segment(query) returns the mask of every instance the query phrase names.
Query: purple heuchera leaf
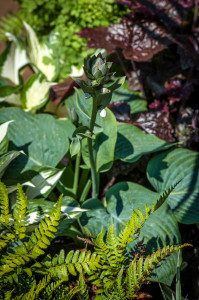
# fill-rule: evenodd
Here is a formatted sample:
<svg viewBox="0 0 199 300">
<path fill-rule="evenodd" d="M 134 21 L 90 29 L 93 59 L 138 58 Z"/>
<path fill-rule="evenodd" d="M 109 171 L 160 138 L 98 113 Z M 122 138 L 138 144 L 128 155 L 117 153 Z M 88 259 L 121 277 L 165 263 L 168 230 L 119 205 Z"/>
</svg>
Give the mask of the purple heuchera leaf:
<svg viewBox="0 0 199 300">
<path fill-rule="evenodd" d="M 172 135 L 174 131 L 169 121 L 169 114 L 165 112 L 159 111 L 154 111 L 152 110 L 147 112 L 139 114 L 139 115 L 133 122 L 133 124 L 145 132 L 149 134 L 153 134 L 162 139 L 168 142 L 174 142 L 175 140 L 173 136 Z"/>
<path fill-rule="evenodd" d="M 113 102 L 108 105 L 108 108 L 112 111 L 115 116 L 117 121 L 122 122 L 126 122 L 128 123 L 132 121 L 132 119 L 130 113 L 130 106 L 126 103 L 123 101 L 116 101 L 118 102 Z"/>
<path fill-rule="evenodd" d="M 132 4 L 133 3 L 129 0 L 116 0 L 116 2 L 120 3 L 118 4 L 126 5 L 130 7 Z"/>
<path fill-rule="evenodd" d="M 151 106 L 152 109 L 149 111 L 144 113 L 140 113 L 136 119 L 132 120 L 130 113 L 130 106 L 126 103 L 124 101 L 120 101 L 109 104 L 108 108 L 113 112 L 118 122 L 123 122 L 133 124 L 139 128 L 143 131 L 149 134 L 153 134 L 162 139 L 168 142 L 172 142 L 176 140 L 172 137 L 173 129 L 169 121 L 168 107 L 166 102 L 162 102 L 155 100 Z"/>
<path fill-rule="evenodd" d="M 189 82 L 187 82 L 183 84 L 182 80 L 178 78 L 174 78 L 169 81 L 169 82 L 165 84 L 165 91 L 167 95 L 169 100 L 169 104 L 171 105 L 175 102 L 178 102 L 182 100 L 187 100 L 190 96 L 193 91 L 193 87 L 191 83 Z"/>
<path fill-rule="evenodd" d="M 76 33 L 84 38 L 90 38 L 87 44 L 87 48 L 105 48 L 108 53 L 111 53 L 117 51 L 117 49 L 122 49 L 125 58 L 137 61 L 145 61 L 150 59 L 157 53 L 166 47 L 166 44 L 168 44 L 167 34 L 163 28 L 156 22 L 152 20 L 145 20 L 135 21 L 133 17 L 129 15 L 125 15 L 122 19 L 120 23 L 112 24 L 107 27 L 99 27 L 95 29 L 91 28 L 85 28 L 79 32 Z"/>
</svg>

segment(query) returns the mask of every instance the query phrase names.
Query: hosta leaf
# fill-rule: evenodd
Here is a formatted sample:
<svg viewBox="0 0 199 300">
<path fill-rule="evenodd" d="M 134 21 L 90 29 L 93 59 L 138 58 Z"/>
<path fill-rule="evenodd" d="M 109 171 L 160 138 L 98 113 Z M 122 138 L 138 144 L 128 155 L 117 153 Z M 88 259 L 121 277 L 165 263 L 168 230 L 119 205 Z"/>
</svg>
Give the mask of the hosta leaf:
<svg viewBox="0 0 199 300">
<path fill-rule="evenodd" d="M 76 218 L 80 216 L 82 212 L 85 212 L 85 209 L 79 207 L 79 203 L 73 199 L 69 197 L 63 197 L 62 200 L 61 213 L 62 211 L 62 222 L 60 222 L 57 228 L 57 231 L 56 236 L 61 235 L 65 235 L 65 232 L 67 232 L 67 228 L 74 222 Z M 44 217 L 49 215 L 47 214 L 52 211 L 53 208 L 55 203 L 51 201 L 48 201 L 44 199 L 35 199 L 33 200 L 29 200 L 28 202 L 28 206 L 29 214 L 26 221 L 26 225 L 29 226 L 28 230 L 32 230 L 32 225 L 37 223 L 41 220 L 47 221 L 47 218 Z M 47 232 L 46 236 L 53 237 L 51 232 Z"/>
<path fill-rule="evenodd" d="M 8 38 L 10 41 L 10 43 L 2 55 L 3 65 L 1 66 L 1 70 L 0 75 L 3 77 L 7 78 L 17 85 L 19 84 L 19 72 L 20 68 L 28 63 L 28 61 L 24 47 L 24 46 L 21 41 L 11 34 L 7 33 Z"/>
<path fill-rule="evenodd" d="M 0 156 L 0 178 L 1 178 L 6 170 L 6 169 L 11 162 L 22 153 L 18 151 L 10 151 Z"/>
<path fill-rule="evenodd" d="M 23 106 L 23 108 L 29 111 L 40 108 L 41 107 L 47 102 L 49 94 L 49 91 L 52 84 L 46 80 L 42 74 L 33 74 L 27 81 L 24 85 L 23 88 L 21 95 L 21 102 Z"/>
<path fill-rule="evenodd" d="M 115 151 L 115 157 L 124 161 L 129 162 L 134 162 L 136 161 L 143 155 L 162 150 L 167 149 L 172 146 L 174 145 L 166 142 L 153 135 L 150 135 L 145 133 L 137 127 L 130 124 L 122 123 L 118 123 L 118 136 Z"/>
<path fill-rule="evenodd" d="M 170 207 L 170 211 L 177 220 L 182 223 L 188 224 L 199 223 L 199 153 L 189 150 L 180 148 L 169 151 L 160 154 L 151 159 L 148 165 L 147 170 L 147 175 L 150 182 L 157 191 L 160 192 L 167 188 L 175 182 L 182 180 L 176 187 L 167 200 Z"/>
<path fill-rule="evenodd" d="M 27 42 L 28 54 L 30 62 L 34 64 L 46 77 L 49 81 L 54 79 L 57 75 L 57 71 L 52 49 L 47 46 L 47 45 L 43 43 L 39 43 L 38 39 L 35 32 L 34 31 L 31 27 L 31 26 L 24 22 L 24 24 L 27 34 Z"/>
<path fill-rule="evenodd" d="M 11 122 L 13 122 L 12 120 L 10 121 L 8 121 L 0 125 L 0 155 L 7 152 L 8 148 L 8 141 L 9 143 L 7 135 L 8 127 Z"/>
<path fill-rule="evenodd" d="M 80 218 L 81 225 L 85 228 L 84 229 L 86 234 L 96 235 L 97 236 L 100 232 L 101 231 L 103 226 L 107 227 L 109 226 L 111 217 L 110 216 L 101 202 L 97 199 L 89 199 L 83 203 L 82 208 L 87 209 L 88 209 L 88 212 L 83 212 Z"/>
<path fill-rule="evenodd" d="M 38 169 L 38 174 L 33 177 L 30 181 L 24 183 L 23 185 L 28 186 L 26 191 L 26 195 L 29 199 L 33 199 L 40 195 L 46 198 L 53 189 L 63 173 L 63 170 L 61 170 L 53 168 L 46 167 L 42 167 Z"/>
<path fill-rule="evenodd" d="M 64 123 L 60 123 L 50 115 L 46 115 L 42 114 L 33 115 L 18 108 L 3 108 L 0 112 L 0 123 L 12 120 L 15 121 L 9 125 L 8 134 L 8 138 L 13 144 L 17 150 L 23 150 L 26 155 L 27 153 L 26 163 L 25 160 L 21 166 L 21 172 L 22 172 L 31 168 L 33 164 L 38 165 L 46 165 L 51 167 L 55 167 L 59 162 L 67 151 L 69 147 L 68 137 L 67 130 L 67 125 Z"/>
</svg>

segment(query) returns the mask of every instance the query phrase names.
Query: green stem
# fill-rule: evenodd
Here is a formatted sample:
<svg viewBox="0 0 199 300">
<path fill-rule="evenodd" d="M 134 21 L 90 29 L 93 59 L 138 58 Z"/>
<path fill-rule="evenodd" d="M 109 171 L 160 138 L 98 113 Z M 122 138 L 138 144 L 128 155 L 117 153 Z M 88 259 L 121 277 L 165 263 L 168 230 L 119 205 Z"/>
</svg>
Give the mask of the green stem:
<svg viewBox="0 0 199 300">
<path fill-rule="evenodd" d="M 180 260 L 181 250 L 178 250 L 178 254 L 177 265 L 176 282 L 176 300 L 181 300 L 182 298 L 181 293 L 181 289 L 180 274 Z"/>
<path fill-rule="evenodd" d="M 92 187 L 92 198 L 97 198 L 98 194 L 97 183 L 97 179 L 96 168 L 94 159 L 93 155 L 92 140 L 93 139 L 87 138 L 88 146 L 88 151 L 90 163 L 91 171 Z"/>
<path fill-rule="evenodd" d="M 74 177 L 73 188 L 73 192 L 76 196 L 77 192 L 78 184 L 79 176 L 80 166 L 81 156 L 81 152 L 79 152 L 76 157 L 75 172 Z"/>
<path fill-rule="evenodd" d="M 92 198 L 97 198 L 98 194 L 98 180 L 96 170 L 96 166 L 93 154 L 92 140 L 91 138 L 87 138 L 88 148 L 89 159 L 90 161 L 91 170 L 92 188 Z M 96 118 L 97 112 L 97 102 L 95 99 L 95 97 L 93 97 L 93 101 L 92 102 L 93 104 L 91 117 L 90 126 L 90 130 L 92 134 L 93 132 L 94 126 Z"/>
<path fill-rule="evenodd" d="M 79 202 L 82 203 L 84 202 L 88 194 L 91 187 L 92 182 L 91 181 L 90 179 L 89 179 L 86 184 L 84 189 L 81 195 Z"/>
</svg>

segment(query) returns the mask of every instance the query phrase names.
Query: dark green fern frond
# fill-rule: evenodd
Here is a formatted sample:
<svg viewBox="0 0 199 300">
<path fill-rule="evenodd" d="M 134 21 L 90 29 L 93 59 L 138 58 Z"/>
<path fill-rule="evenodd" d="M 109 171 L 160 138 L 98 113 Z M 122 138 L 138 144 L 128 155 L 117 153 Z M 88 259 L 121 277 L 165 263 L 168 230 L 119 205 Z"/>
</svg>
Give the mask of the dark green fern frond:
<svg viewBox="0 0 199 300">
<path fill-rule="evenodd" d="M 9 206 L 9 202 L 8 193 L 5 185 L 0 180 L 0 215 L 0 225 L 2 224 L 6 225 L 8 224 L 11 217 Z"/>
<path fill-rule="evenodd" d="M 171 186 L 165 191 L 161 194 L 158 200 L 155 205 L 154 211 L 158 209 L 166 200 L 168 197 L 176 187 L 182 180 L 181 178 L 181 180 L 177 182 L 173 185 Z"/>
<path fill-rule="evenodd" d="M 18 239 L 23 239 L 25 236 L 26 228 L 24 219 L 27 213 L 27 204 L 28 206 L 27 198 L 25 194 L 22 189 L 21 185 L 19 184 L 17 185 L 18 189 L 17 194 L 17 198 L 16 205 L 13 212 L 14 222 L 14 228 L 16 235 L 20 238 Z"/>
<path fill-rule="evenodd" d="M 87 286 L 85 282 L 84 275 L 83 277 L 83 273 L 80 273 L 79 278 L 78 284 L 79 290 L 80 288 L 79 294 L 81 298 L 81 299 L 88 300 L 90 299 Z"/>
</svg>

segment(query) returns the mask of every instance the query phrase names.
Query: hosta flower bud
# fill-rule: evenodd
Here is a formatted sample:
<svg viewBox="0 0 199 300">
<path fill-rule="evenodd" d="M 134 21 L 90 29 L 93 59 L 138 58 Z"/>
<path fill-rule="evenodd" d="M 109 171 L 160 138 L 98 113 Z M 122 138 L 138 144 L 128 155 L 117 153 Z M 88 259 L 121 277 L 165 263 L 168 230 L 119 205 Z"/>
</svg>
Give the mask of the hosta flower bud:
<svg viewBox="0 0 199 300">
<path fill-rule="evenodd" d="M 104 109 L 102 109 L 100 113 L 100 115 L 102 118 L 106 117 L 106 110 Z"/>
<path fill-rule="evenodd" d="M 109 81 L 111 78 L 113 74 L 114 73 L 108 74 L 110 75 L 107 74 L 109 71 L 111 67 L 112 63 L 110 62 L 106 62 L 106 57 L 101 53 L 96 54 L 98 55 L 95 54 L 91 56 L 89 56 L 86 60 L 85 58 L 84 66 L 84 70 L 86 75 L 92 82 L 92 86 L 97 86 L 101 84 L 103 84 Z"/>
</svg>

